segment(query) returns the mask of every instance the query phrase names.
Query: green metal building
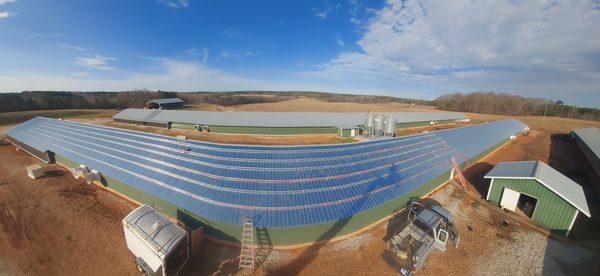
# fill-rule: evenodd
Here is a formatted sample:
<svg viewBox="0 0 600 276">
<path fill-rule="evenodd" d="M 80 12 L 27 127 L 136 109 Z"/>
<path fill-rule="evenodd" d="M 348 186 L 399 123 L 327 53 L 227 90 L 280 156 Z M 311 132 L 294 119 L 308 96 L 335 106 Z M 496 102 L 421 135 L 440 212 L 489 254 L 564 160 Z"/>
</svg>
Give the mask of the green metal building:
<svg viewBox="0 0 600 276">
<path fill-rule="evenodd" d="M 582 187 L 568 178 L 544 163 L 539 161 L 524 161 L 520 162 L 501 162 L 484 177 L 491 180 L 487 196 L 487 200 L 513 212 L 521 212 L 531 218 L 533 222 L 550 230 L 567 236 L 571 230 L 579 212 L 589 217 L 591 216 Z"/>
</svg>

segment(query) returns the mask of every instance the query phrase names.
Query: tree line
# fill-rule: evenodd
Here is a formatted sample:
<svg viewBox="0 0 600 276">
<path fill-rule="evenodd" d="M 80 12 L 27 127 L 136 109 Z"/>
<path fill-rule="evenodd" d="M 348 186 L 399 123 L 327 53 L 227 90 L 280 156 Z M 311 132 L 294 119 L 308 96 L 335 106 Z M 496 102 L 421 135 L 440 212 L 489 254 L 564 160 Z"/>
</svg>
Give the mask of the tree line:
<svg viewBox="0 0 600 276">
<path fill-rule="evenodd" d="M 571 105 L 567 105 L 562 101 L 552 101 L 544 99 L 532 98 L 525 98 L 520 96 L 501 93 L 487 92 L 477 92 L 473 93 L 457 93 L 444 95 L 439 97 L 432 102 L 437 109 L 452 111 L 490 114 L 501 115 L 524 116 L 550 116 L 579 119 L 600 121 L 600 109 L 579 107 Z"/>
<path fill-rule="evenodd" d="M 425 104 L 430 104 L 429 101 L 398 98 L 386 96 L 339 94 L 319 92 L 301 91 L 243 91 L 221 92 L 177 92 L 138 90 L 134 91 L 114 92 L 80 92 L 58 91 L 26 91 L 19 93 L 0 93 L 0 112 L 39 110 L 72 109 L 103 109 L 140 108 L 144 107 L 147 101 L 153 99 L 179 97 L 187 104 L 209 103 L 226 106 L 256 103 L 266 103 L 277 102 L 302 97 L 309 97 L 332 102 L 382 103 L 389 102 L 395 102 Z"/>
</svg>

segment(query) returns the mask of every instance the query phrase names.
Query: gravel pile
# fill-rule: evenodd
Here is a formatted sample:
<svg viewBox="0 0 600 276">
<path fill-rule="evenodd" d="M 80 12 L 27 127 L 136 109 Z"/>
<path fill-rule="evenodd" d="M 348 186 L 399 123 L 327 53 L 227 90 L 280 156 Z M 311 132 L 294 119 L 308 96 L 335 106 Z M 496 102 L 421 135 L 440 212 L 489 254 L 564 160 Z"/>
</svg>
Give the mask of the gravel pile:
<svg viewBox="0 0 600 276">
<path fill-rule="evenodd" d="M 568 244 L 552 239 L 538 232 L 532 231 L 519 230 L 511 233 L 509 237 L 501 239 L 490 239 L 487 246 L 475 261 L 473 266 L 471 272 L 475 274 L 498 275 L 569 275 L 569 271 L 573 271 L 578 270 L 578 266 L 590 261 L 594 256 L 593 252 L 578 245 Z"/>
<path fill-rule="evenodd" d="M 341 241 L 334 243 L 332 247 L 328 248 L 327 247 L 327 251 L 331 251 L 329 250 L 335 251 L 348 250 L 355 251 L 359 249 L 363 246 L 370 242 L 373 238 L 373 234 L 369 232 L 366 232 L 362 234 L 357 236 L 349 237 Z"/>
<path fill-rule="evenodd" d="M 272 250 L 269 254 L 266 260 L 264 261 L 263 266 L 264 267 L 272 268 L 276 268 L 284 265 L 289 263 L 290 262 L 294 259 L 293 255 L 285 251 L 281 250 Z"/>
</svg>

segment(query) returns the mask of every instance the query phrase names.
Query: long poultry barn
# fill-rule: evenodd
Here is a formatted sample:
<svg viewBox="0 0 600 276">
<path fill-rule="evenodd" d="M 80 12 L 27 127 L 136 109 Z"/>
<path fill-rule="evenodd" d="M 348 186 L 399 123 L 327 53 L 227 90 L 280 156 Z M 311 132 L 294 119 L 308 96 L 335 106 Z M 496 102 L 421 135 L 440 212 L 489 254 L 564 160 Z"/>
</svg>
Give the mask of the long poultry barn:
<svg viewBox="0 0 600 276">
<path fill-rule="evenodd" d="M 6 134 L 15 145 L 26 146 L 30 153 L 40 156 L 53 156 L 48 159 L 70 168 L 83 164 L 102 173 L 102 184 L 138 202 L 152 204 L 164 213 L 185 223 L 192 228 L 202 226 L 208 235 L 226 241 L 236 242 L 240 239 L 243 219 L 247 216 L 253 218 L 254 226 L 276 246 L 295 245 L 330 239 L 358 231 L 390 215 L 413 197 L 422 197 L 449 180 L 452 156 L 461 163 L 477 160 L 507 142 L 510 137 L 520 133 L 528 127 L 515 119 L 396 138 L 381 139 L 351 144 L 296 146 L 260 146 L 230 145 L 181 140 L 171 137 L 127 130 L 37 117 L 10 129 Z"/>
<path fill-rule="evenodd" d="M 466 115 L 460 113 L 442 112 L 393 112 L 389 113 L 329 112 L 225 112 L 199 111 L 171 110 L 139 109 L 128 108 L 112 117 L 115 122 L 139 124 L 161 127 L 206 131 L 211 133 L 228 134 L 292 135 L 305 134 L 335 134 L 343 138 L 354 137 L 365 130 L 368 117 L 373 125 L 379 122 L 382 129 L 385 124 L 391 124 L 391 132 L 395 133 L 396 129 L 427 126 L 433 124 L 445 124 L 466 123 L 470 121 Z"/>
</svg>

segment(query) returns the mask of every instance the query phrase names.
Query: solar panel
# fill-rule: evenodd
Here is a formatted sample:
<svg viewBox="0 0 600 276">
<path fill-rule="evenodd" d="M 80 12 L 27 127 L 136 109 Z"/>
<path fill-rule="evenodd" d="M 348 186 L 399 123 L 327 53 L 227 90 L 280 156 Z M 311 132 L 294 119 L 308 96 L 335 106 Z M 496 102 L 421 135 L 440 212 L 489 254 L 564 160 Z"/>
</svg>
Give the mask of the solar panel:
<svg viewBox="0 0 600 276">
<path fill-rule="evenodd" d="M 121 129 L 37 117 L 8 130 L 7 135 L 42 152 L 48 150 L 79 164 L 83 164 L 125 184 L 160 198 L 206 219 L 238 225 L 244 216 L 253 216 L 256 227 L 288 227 L 321 223 L 343 219 L 376 207 L 416 189 L 450 170 L 449 160 L 452 155 L 460 162 L 478 155 L 524 129 L 526 125 L 514 120 L 509 120 L 416 135 L 349 144 L 302 146 L 262 146 L 226 145 L 195 141 L 181 141 L 176 138 Z"/>
</svg>

